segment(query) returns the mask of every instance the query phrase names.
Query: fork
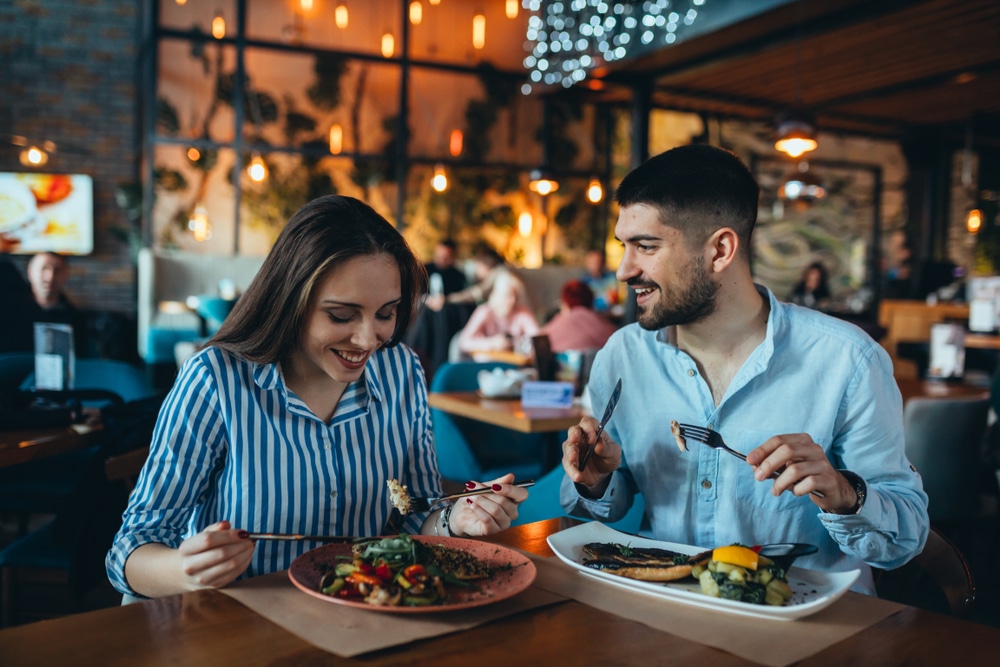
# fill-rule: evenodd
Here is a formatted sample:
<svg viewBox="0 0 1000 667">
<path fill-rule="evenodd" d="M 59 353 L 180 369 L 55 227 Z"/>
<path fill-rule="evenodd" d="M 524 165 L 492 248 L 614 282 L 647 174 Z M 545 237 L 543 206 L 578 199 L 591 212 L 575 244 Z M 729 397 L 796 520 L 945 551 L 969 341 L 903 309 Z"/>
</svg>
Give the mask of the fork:
<svg viewBox="0 0 1000 667">
<path fill-rule="evenodd" d="M 440 503 L 467 497 L 493 493 L 492 486 L 486 486 L 481 488 L 439 497 L 411 497 L 408 507 L 408 513 L 422 512 L 430 510 L 433 506 Z M 523 480 L 513 482 L 513 486 L 524 488 L 532 487 L 535 483 L 534 480 Z"/>
<path fill-rule="evenodd" d="M 680 433 L 685 439 L 689 437 L 710 447 L 722 450 L 746 462 L 746 456 L 740 452 L 729 447 L 719 433 L 713 430 L 688 424 L 679 424 Z M 809 493 L 819 498 L 825 498 L 825 494 L 817 490 L 814 490 Z M 775 471 L 770 476 L 773 480 L 779 476 L 781 471 Z"/>
</svg>

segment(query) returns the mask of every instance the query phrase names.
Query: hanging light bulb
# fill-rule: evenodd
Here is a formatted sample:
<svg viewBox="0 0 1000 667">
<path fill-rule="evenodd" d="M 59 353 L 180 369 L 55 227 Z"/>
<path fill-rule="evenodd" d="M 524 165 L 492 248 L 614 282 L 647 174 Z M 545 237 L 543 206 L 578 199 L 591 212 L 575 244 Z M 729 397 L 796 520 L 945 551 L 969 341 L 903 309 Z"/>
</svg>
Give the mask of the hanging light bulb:
<svg viewBox="0 0 1000 667">
<path fill-rule="evenodd" d="M 601 183 L 598 178 L 592 178 L 588 186 L 587 193 L 587 197 L 590 202 L 594 204 L 600 203 L 602 201 L 604 193 Z"/>
<path fill-rule="evenodd" d="M 192 232 L 194 239 L 198 242 L 204 242 L 212 237 L 211 225 L 208 219 L 204 206 L 196 206 L 188 221 L 188 227 Z"/>
<path fill-rule="evenodd" d="M 411 24 L 418 25 L 422 22 L 422 3 L 418 0 L 413 0 L 409 6 L 409 19 Z"/>
<path fill-rule="evenodd" d="M 221 12 L 217 12 L 211 23 L 211 31 L 214 38 L 219 39 L 225 38 L 226 30 L 226 24 Z"/>
<path fill-rule="evenodd" d="M 343 148 L 343 127 L 339 124 L 333 124 L 329 131 L 329 149 L 332 154 L 340 154 Z"/>
<path fill-rule="evenodd" d="M 189 161 L 196 164 L 201 157 L 201 151 L 196 147 L 192 146 L 187 149 L 186 155 Z"/>
<path fill-rule="evenodd" d="M 431 185 L 434 190 L 439 193 L 443 192 L 447 189 L 448 183 L 447 176 L 443 165 L 437 164 L 435 168 L 431 181 Z"/>
<path fill-rule="evenodd" d="M 506 0 L 505 7 L 505 14 L 507 18 L 512 19 L 516 18 L 518 16 L 519 6 L 519 0 Z"/>
<path fill-rule="evenodd" d="M 797 158 L 805 153 L 816 149 L 818 145 L 815 136 L 815 130 L 811 123 L 802 118 L 788 117 L 779 122 L 775 148 L 793 158 Z"/>
<path fill-rule="evenodd" d="M 340 29 L 346 29 L 349 21 L 349 16 L 348 9 L 344 1 L 340 1 L 336 7 L 334 14 L 336 26 Z"/>
<path fill-rule="evenodd" d="M 457 157 L 462 154 L 463 146 L 463 132 L 459 129 L 455 129 L 450 133 L 449 144 L 449 151 L 452 156 Z"/>
<path fill-rule="evenodd" d="M 522 238 L 529 238 L 531 235 L 533 224 L 533 216 L 528 210 L 520 214 L 517 225 L 519 234 Z"/>
<path fill-rule="evenodd" d="M 436 6 L 440 4 L 441 0 L 429 0 L 429 4 L 433 6 Z"/>
<path fill-rule="evenodd" d="M 485 44 L 486 18 L 482 11 L 478 11 L 473 18 L 473 29 L 472 42 L 475 49 L 483 49 Z"/>
<path fill-rule="evenodd" d="M 268 177 L 268 169 L 266 164 L 259 154 L 254 154 L 247 168 L 247 173 L 251 180 L 257 183 L 263 182 Z"/>
<path fill-rule="evenodd" d="M 558 190 L 559 184 L 547 170 L 541 169 L 531 171 L 529 185 L 529 189 L 543 196 L 550 194 Z"/>
<path fill-rule="evenodd" d="M 31 145 L 21 151 L 19 156 L 19 160 L 22 165 L 30 167 L 39 167 L 44 165 L 48 162 L 49 156 L 47 152 L 41 148 L 35 145 Z"/>
<path fill-rule="evenodd" d="M 974 235 L 980 230 L 982 222 L 982 211 L 979 209 L 972 209 L 967 213 L 966 226 L 969 233 Z"/>
<path fill-rule="evenodd" d="M 307 12 L 312 10 L 314 5 L 314 0 L 300 0 L 300 6 L 302 10 Z"/>
<path fill-rule="evenodd" d="M 389 31 L 383 34 L 381 41 L 381 53 L 384 58 L 391 58 L 394 53 L 394 36 Z"/>
<path fill-rule="evenodd" d="M 182 6 L 186 4 L 187 0 L 175 0 L 176 4 L 180 6 Z"/>
</svg>

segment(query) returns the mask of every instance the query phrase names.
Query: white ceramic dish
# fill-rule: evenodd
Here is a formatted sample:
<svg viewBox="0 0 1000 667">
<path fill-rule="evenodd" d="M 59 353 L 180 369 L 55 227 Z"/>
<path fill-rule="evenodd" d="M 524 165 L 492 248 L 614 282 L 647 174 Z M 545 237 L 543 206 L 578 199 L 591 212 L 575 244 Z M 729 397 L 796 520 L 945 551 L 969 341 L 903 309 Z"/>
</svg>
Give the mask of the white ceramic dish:
<svg viewBox="0 0 1000 667">
<path fill-rule="evenodd" d="M 609 542 L 629 545 L 635 547 L 652 547 L 672 550 L 680 553 L 695 554 L 707 550 L 697 547 L 648 539 L 619 532 L 597 521 L 593 521 L 550 535 L 546 540 L 558 558 L 587 576 L 637 592 L 700 607 L 742 615 L 774 620 L 793 620 L 813 614 L 827 607 L 841 597 L 860 575 L 860 571 L 824 573 L 792 566 L 786 574 L 794 595 L 787 605 L 780 607 L 761 605 L 712 597 L 700 592 L 700 585 L 692 578 L 675 582 L 659 583 L 630 579 L 584 566 L 582 548 L 590 542 Z"/>
</svg>

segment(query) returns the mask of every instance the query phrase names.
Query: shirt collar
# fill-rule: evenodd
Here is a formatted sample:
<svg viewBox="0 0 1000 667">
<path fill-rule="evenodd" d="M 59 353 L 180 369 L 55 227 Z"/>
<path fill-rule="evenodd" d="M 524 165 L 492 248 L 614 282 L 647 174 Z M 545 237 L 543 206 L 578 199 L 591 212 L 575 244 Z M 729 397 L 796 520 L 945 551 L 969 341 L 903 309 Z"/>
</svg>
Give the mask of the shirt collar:
<svg viewBox="0 0 1000 667">
<path fill-rule="evenodd" d="M 253 376 L 255 384 L 263 390 L 278 390 L 287 398 L 287 389 L 278 363 L 253 363 Z M 368 366 L 372 363 L 371 357 L 362 376 L 366 390 L 362 393 L 367 395 L 372 400 L 380 402 L 383 400 L 383 389 L 376 373 L 369 372 Z M 363 403 L 367 402 L 363 396 L 358 396 L 359 402 Z M 356 387 L 358 383 L 351 383 Z M 346 391 L 350 392 L 350 385 Z"/>
</svg>

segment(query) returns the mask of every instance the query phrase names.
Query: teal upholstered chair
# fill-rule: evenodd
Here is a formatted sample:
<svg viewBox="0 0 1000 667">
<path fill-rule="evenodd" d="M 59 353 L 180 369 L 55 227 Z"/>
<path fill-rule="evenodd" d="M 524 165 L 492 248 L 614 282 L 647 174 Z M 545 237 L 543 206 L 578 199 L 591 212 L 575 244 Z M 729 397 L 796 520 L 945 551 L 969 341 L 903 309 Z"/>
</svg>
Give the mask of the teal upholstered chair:
<svg viewBox="0 0 1000 667">
<path fill-rule="evenodd" d="M 455 482 L 490 480 L 509 472 L 514 473 L 517 479 L 537 479 L 545 470 L 546 455 L 549 444 L 545 434 L 526 434 L 432 409 L 432 425 L 439 467 L 443 478 Z M 511 365 L 497 362 L 457 362 L 444 364 L 437 369 L 430 387 L 431 392 L 474 391 L 478 389 L 477 372 L 497 368 L 515 368 Z"/>
</svg>

